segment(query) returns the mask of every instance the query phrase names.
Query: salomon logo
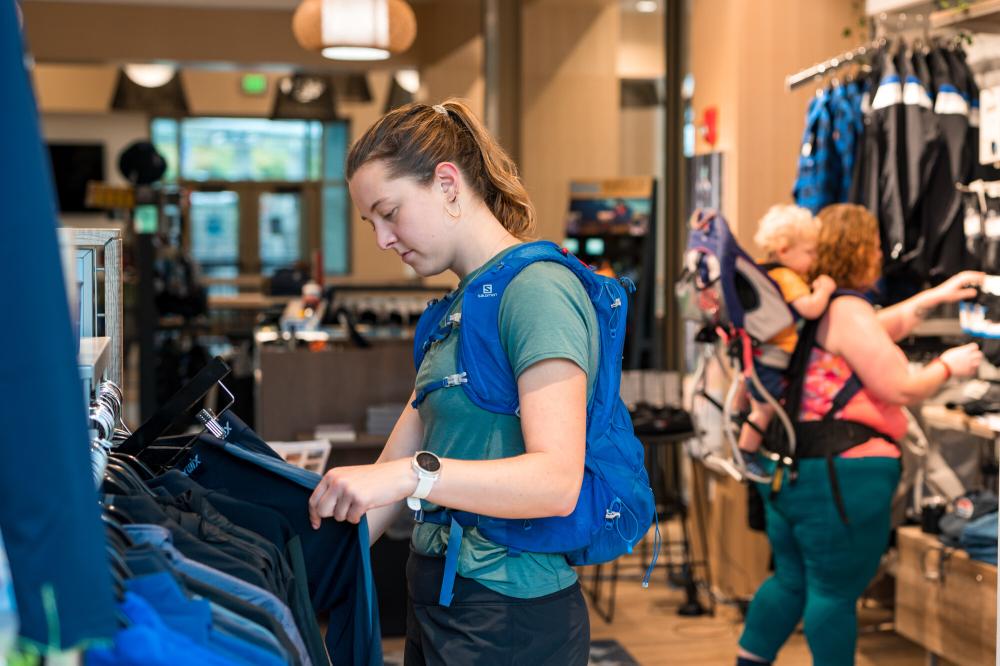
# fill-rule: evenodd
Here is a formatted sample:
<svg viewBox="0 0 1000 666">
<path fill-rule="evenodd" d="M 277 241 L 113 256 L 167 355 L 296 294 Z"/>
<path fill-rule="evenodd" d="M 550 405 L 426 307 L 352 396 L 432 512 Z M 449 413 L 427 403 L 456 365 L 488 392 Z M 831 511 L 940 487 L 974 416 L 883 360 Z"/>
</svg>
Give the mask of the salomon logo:
<svg viewBox="0 0 1000 666">
<path fill-rule="evenodd" d="M 231 432 L 232 428 L 230 423 L 226 422 L 222 429 L 223 435 L 223 439 L 227 440 Z"/>
<path fill-rule="evenodd" d="M 198 455 L 196 454 L 187 464 L 183 469 L 183 474 L 190 476 L 193 471 L 202 463 Z"/>
<path fill-rule="evenodd" d="M 492 284 L 484 284 L 481 289 L 481 293 L 477 295 L 480 298 L 488 298 L 495 297 Z"/>
</svg>

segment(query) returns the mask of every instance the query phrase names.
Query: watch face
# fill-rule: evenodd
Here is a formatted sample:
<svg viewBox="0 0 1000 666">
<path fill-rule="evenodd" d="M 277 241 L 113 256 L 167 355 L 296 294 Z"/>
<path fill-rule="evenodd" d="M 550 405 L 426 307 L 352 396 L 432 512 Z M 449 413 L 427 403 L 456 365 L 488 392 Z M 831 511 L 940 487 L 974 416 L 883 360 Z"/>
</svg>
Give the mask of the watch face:
<svg viewBox="0 0 1000 666">
<path fill-rule="evenodd" d="M 421 469 L 430 473 L 435 473 L 439 471 L 440 467 L 440 462 L 436 455 L 427 452 L 419 452 L 416 457 L 416 463 Z"/>
</svg>

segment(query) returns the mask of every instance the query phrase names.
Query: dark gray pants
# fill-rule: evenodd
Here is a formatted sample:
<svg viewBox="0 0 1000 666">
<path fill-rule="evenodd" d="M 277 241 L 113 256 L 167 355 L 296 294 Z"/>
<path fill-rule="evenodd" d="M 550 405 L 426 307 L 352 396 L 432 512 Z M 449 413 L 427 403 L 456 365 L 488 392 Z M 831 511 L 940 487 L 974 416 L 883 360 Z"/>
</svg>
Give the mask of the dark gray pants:
<svg viewBox="0 0 1000 666">
<path fill-rule="evenodd" d="M 407 565 L 408 606 L 405 666 L 457 666 L 462 665 L 501 666 L 586 666 L 589 658 L 590 629 L 588 610 L 578 583 L 554 594 L 532 599 L 520 599 L 499 594 L 470 579 L 456 577 L 453 602 L 450 607 L 439 606 L 438 600 L 445 559 L 424 556 L 411 552 Z"/>
</svg>

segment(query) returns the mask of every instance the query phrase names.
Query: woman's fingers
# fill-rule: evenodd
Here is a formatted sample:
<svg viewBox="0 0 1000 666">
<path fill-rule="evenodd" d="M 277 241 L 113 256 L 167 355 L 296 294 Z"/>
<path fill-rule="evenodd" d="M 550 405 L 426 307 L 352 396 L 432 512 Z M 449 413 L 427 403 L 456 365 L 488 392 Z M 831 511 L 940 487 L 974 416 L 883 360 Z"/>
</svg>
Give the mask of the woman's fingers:
<svg viewBox="0 0 1000 666">
<path fill-rule="evenodd" d="M 313 528 L 318 529 L 321 524 L 321 519 L 334 516 L 340 495 L 340 491 L 336 484 L 332 483 L 325 476 L 314 492 L 309 501 L 309 505 L 310 521 Z"/>
<path fill-rule="evenodd" d="M 339 522 L 343 522 L 347 518 L 348 512 L 352 505 L 352 499 L 348 496 L 345 495 L 340 497 L 332 511 L 332 517 Z"/>
</svg>

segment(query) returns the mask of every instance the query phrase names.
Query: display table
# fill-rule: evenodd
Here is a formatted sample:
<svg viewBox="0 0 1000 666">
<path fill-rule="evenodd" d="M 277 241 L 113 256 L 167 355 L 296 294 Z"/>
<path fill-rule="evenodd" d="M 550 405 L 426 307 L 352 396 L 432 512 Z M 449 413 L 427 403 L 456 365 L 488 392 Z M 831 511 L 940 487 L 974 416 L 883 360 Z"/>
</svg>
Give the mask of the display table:
<svg viewBox="0 0 1000 666">
<path fill-rule="evenodd" d="M 923 647 L 930 653 L 959 666 L 979 666 L 995 663 L 997 616 L 997 567 L 970 559 L 965 551 L 945 547 L 936 536 L 923 533 L 918 526 L 898 528 L 899 561 L 896 584 L 895 630 L 901 635 Z"/>
<path fill-rule="evenodd" d="M 950 409 L 943 405 L 929 404 L 923 406 L 920 412 L 921 416 L 927 425 L 941 429 L 949 429 L 967 433 L 987 439 L 995 439 L 1000 422 L 995 415 L 991 416 L 969 416 L 959 409 Z"/>
</svg>

